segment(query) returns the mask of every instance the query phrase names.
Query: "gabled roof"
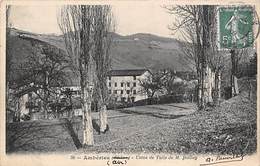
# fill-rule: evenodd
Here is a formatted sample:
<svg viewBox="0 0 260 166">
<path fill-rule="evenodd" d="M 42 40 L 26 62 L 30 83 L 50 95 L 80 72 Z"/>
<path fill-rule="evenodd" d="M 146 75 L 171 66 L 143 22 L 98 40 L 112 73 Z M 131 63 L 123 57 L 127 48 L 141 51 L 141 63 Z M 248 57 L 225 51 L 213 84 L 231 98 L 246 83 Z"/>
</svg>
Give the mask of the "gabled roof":
<svg viewBox="0 0 260 166">
<path fill-rule="evenodd" d="M 108 76 L 139 76 L 143 74 L 147 71 L 150 72 L 149 70 L 145 69 L 123 69 L 119 70 L 111 70 L 108 74 Z"/>
</svg>

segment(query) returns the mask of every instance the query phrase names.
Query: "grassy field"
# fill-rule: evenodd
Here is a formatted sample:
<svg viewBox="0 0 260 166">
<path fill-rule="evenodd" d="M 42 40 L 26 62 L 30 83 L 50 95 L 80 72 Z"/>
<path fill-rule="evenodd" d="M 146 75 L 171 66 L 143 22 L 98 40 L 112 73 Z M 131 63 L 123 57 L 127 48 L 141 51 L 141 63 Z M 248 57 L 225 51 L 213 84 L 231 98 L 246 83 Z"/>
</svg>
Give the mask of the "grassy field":
<svg viewBox="0 0 260 166">
<path fill-rule="evenodd" d="M 81 152 L 115 152 L 119 153 L 124 152 L 131 153 L 142 152 L 146 152 L 184 153 L 215 153 L 227 154 L 239 153 L 248 154 L 256 151 L 256 105 L 244 96 L 240 95 L 224 102 L 219 106 L 214 108 L 210 108 L 203 111 L 196 111 L 194 104 L 188 103 L 169 104 L 159 105 L 154 105 L 135 107 L 118 110 L 109 110 L 109 119 L 108 119 L 110 130 L 105 134 L 100 134 L 95 130 L 94 134 L 95 144 L 93 147 L 89 147 L 77 150 L 67 129 L 62 120 L 54 122 L 41 122 L 35 123 L 31 130 L 28 142 L 30 144 L 21 148 L 11 147 L 10 152 L 63 152 L 70 152 L 74 151 Z M 73 124 L 74 130 L 82 143 L 82 124 L 78 121 Z M 98 114 L 93 112 L 93 125 L 96 130 L 98 127 Z M 17 146 L 26 140 L 22 135 L 15 144 Z M 23 125 L 13 124 L 8 127 L 21 126 Z M 11 136 L 11 129 L 7 135 Z M 47 124 L 44 126 L 41 124 Z"/>
<path fill-rule="evenodd" d="M 198 111 L 191 114 L 174 119 L 169 119 L 155 125 L 153 125 L 143 130 L 138 131 L 134 134 L 133 134 L 115 142 L 108 143 L 101 146 L 94 147 L 90 149 L 86 149 L 86 151 L 111 152 L 149 152 L 182 153 L 198 153 L 202 154 L 206 153 L 227 154 L 250 154 L 256 151 L 256 105 L 254 104 L 245 97 L 241 95 L 233 98 L 224 102 L 218 107 L 209 109 L 206 111 Z"/>
</svg>

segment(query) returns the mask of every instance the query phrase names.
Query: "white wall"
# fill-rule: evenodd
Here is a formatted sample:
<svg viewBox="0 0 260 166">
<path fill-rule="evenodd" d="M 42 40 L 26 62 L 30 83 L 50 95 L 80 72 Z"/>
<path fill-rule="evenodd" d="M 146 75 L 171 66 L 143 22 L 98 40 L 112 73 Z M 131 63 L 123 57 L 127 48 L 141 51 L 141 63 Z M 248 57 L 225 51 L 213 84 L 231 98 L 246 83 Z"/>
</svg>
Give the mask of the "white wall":
<svg viewBox="0 0 260 166">
<path fill-rule="evenodd" d="M 150 74 L 148 71 L 146 72 L 140 76 L 136 76 L 136 79 L 134 79 L 134 76 L 111 76 L 111 80 L 108 79 L 107 82 L 108 89 L 111 90 L 111 94 L 110 95 L 115 98 L 116 98 L 117 101 L 121 101 L 121 98 L 125 98 L 126 102 L 128 97 L 129 98 L 134 97 L 134 101 L 142 100 L 147 98 L 147 95 L 143 93 L 143 91 L 139 81 L 140 79 L 142 80 L 147 78 Z M 127 85 L 127 83 L 130 83 L 130 86 Z M 121 83 L 123 83 L 123 87 L 122 88 Z M 136 83 L 136 85 L 134 88 L 134 83 Z M 135 94 L 134 95 L 134 90 L 137 93 Z M 118 92 L 116 93 L 116 95 L 114 91 Z M 122 92 L 120 91 L 123 91 L 123 94 L 121 94 Z M 116 82 L 117 86 L 115 84 Z M 129 92 L 129 94 L 126 93 Z"/>
<path fill-rule="evenodd" d="M 24 95 L 19 98 L 19 107 L 21 115 L 26 114 L 30 113 L 29 112 L 29 110 L 30 109 L 26 108 L 26 104 L 29 100 L 29 98 L 28 94 L 26 94 Z"/>
<path fill-rule="evenodd" d="M 143 91 L 141 86 L 139 80 L 143 80 L 148 78 L 150 74 L 151 73 L 147 71 L 138 77 L 137 75 L 135 81 L 133 76 L 111 76 L 111 80 L 107 79 L 107 84 L 108 90 L 111 90 L 111 94 L 109 94 L 112 98 L 116 98 L 118 100 L 116 101 L 121 101 L 121 98 L 125 98 L 126 102 L 128 97 L 129 98 L 133 97 L 135 98 L 134 101 L 142 100 L 147 98 L 147 96 Z M 61 89 L 65 90 L 66 88 L 70 88 L 71 90 L 78 91 L 76 90 L 80 91 L 80 87 L 78 86 L 72 86 L 68 87 L 64 87 Z M 128 88 L 127 83 L 130 83 L 130 85 Z M 117 94 L 114 93 L 115 89 L 117 92 Z M 123 87 L 121 87 L 121 83 L 123 83 Z M 134 87 L 134 83 L 136 83 L 136 87 Z M 109 86 L 109 83 L 111 83 L 111 86 Z M 117 86 L 115 86 L 115 83 L 117 83 Z M 123 91 L 123 94 L 121 94 L 121 91 Z M 127 91 L 129 91 L 129 94 L 127 94 Z M 136 94 L 134 94 L 134 91 L 136 91 Z"/>
</svg>

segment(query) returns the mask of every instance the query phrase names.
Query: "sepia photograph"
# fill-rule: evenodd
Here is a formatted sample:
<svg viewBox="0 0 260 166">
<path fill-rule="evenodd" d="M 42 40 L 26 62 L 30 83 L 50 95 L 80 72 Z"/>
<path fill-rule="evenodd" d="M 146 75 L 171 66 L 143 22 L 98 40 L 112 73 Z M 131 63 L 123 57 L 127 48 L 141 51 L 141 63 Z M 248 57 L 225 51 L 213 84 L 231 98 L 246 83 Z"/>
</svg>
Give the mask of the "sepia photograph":
<svg viewBox="0 0 260 166">
<path fill-rule="evenodd" d="M 257 61 L 258 51 L 257 40 L 260 30 L 257 6 L 253 4 L 218 5 L 204 4 L 134 3 L 127 2 L 123 3 L 55 4 L 50 1 L 48 5 L 7 4 L 3 7 L 5 15 L 4 35 L 5 41 L 5 70 L 4 74 L 5 80 L 4 104 L 5 143 L 4 152 L 7 156 L 26 155 L 68 154 L 69 160 L 103 160 L 103 165 L 127 165 L 133 160 L 151 159 L 158 160 L 170 159 L 196 161 L 199 156 L 215 156 L 204 160 L 199 166 L 226 163 L 230 165 L 257 154 Z M 96 154 L 110 154 L 100 156 Z M 92 154 L 87 156 L 81 154 Z"/>
</svg>

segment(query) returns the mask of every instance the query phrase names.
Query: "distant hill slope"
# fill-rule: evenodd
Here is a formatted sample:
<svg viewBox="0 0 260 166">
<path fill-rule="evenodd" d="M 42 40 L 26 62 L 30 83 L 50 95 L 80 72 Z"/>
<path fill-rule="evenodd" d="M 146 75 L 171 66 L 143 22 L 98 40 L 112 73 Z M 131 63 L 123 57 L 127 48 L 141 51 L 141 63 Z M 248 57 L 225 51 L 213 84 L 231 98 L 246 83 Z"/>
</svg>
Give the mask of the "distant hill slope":
<svg viewBox="0 0 260 166">
<path fill-rule="evenodd" d="M 175 39 L 168 38 L 156 36 L 156 35 L 140 33 L 127 36 L 122 36 L 113 32 L 112 34 L 114 37 L 114 42 L 111 50 L 112 62 L 112 69 L 120 69 L 147 68 L 152 70 L 156 70 L 164 68 L 169 68 L 174 69 L 178 71 L 191 71 L 192 65 L 180 59 L 181 53 L 178 48 L 179 48 L 178 41 Z M 26 57 L 26 55 L 31 48 L 26 39 L 22 39 L 21 36 L 26 36 L 49 44 L 57 47 L 61 49 L 65 50 L 64 42 L 62 36 L 55 35 L 37 34 L 32 33 L 23 31 L 16 29 L 12 29 L 11 33 L 13 40 L 13 45 L 15 52 L 16 61 L 18 62 L 19 60 L 23 61 Z"/>
</svg>

